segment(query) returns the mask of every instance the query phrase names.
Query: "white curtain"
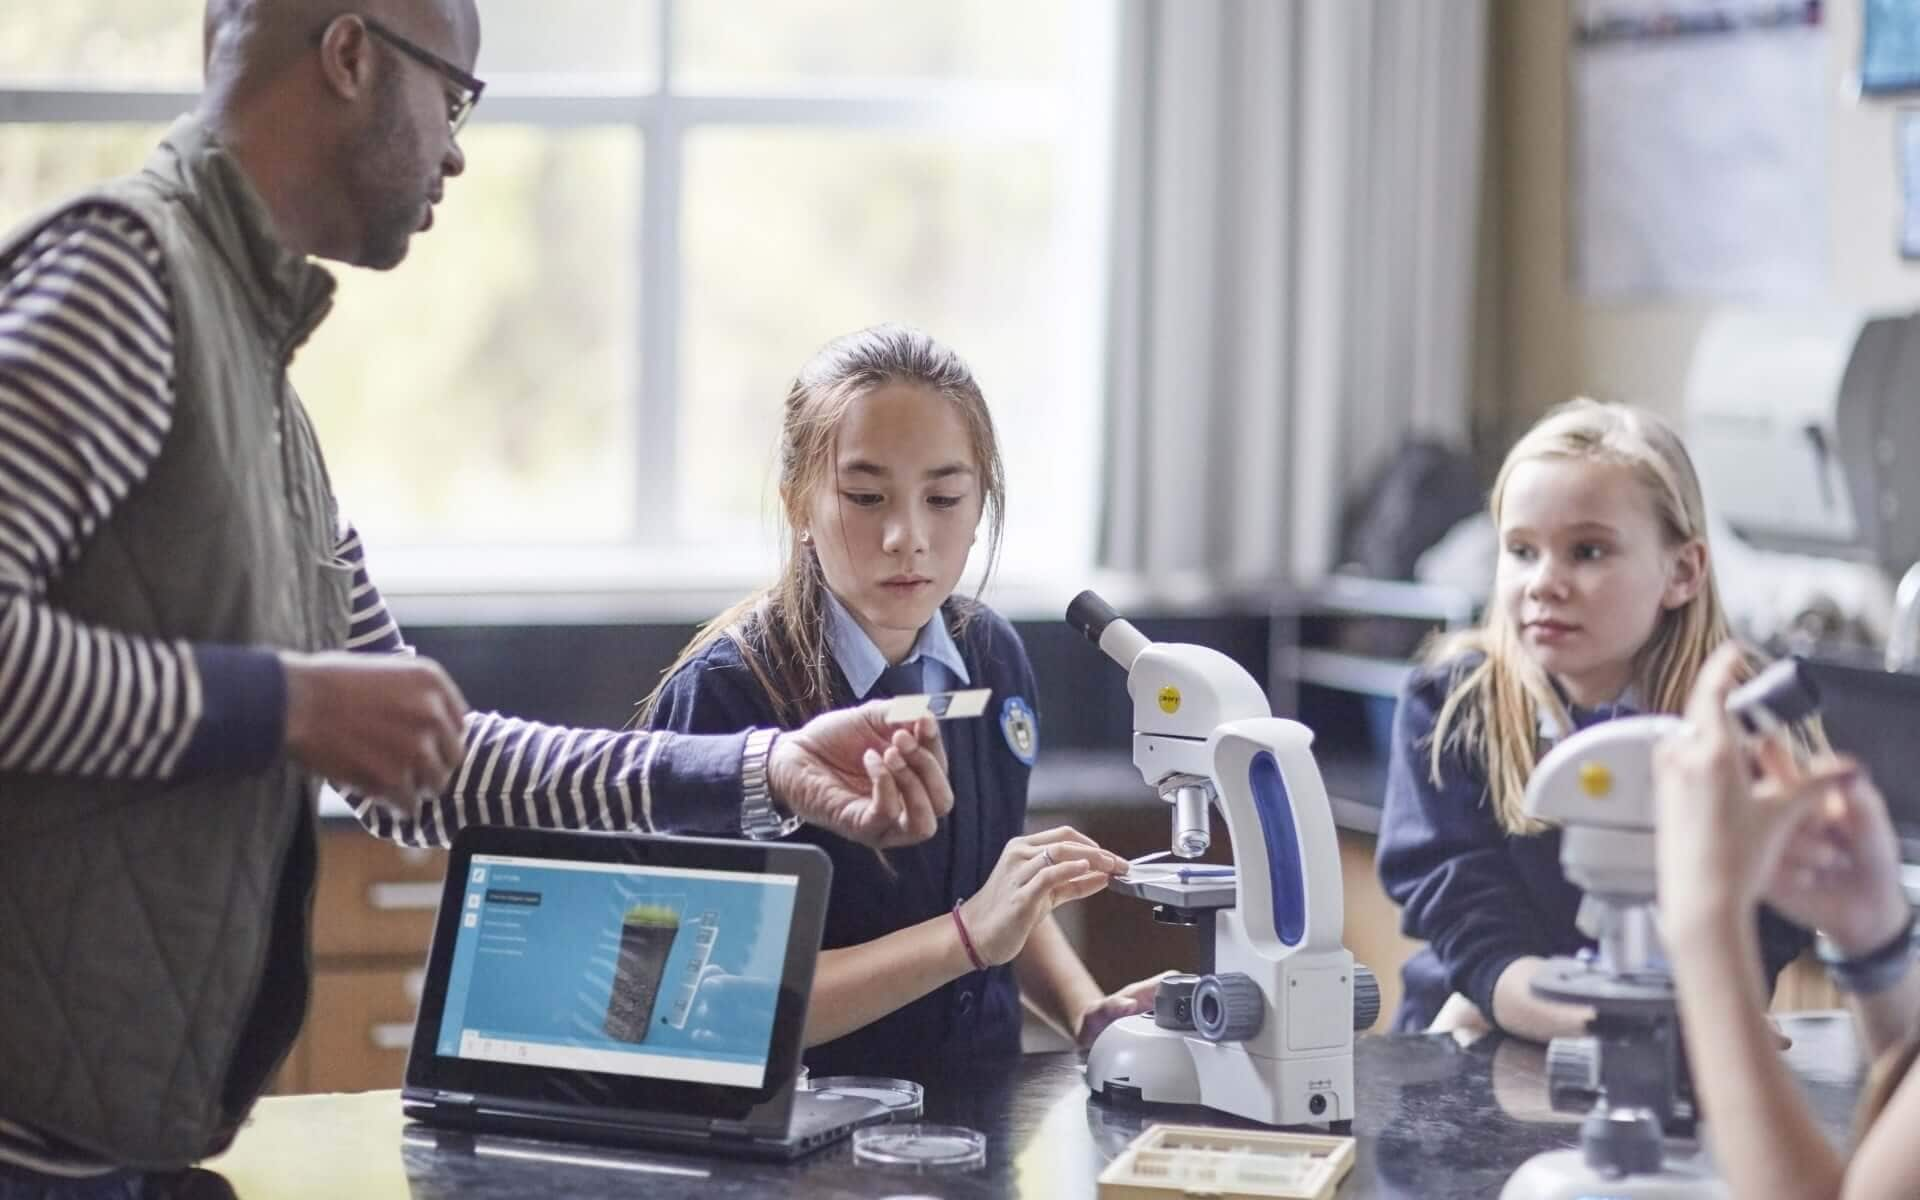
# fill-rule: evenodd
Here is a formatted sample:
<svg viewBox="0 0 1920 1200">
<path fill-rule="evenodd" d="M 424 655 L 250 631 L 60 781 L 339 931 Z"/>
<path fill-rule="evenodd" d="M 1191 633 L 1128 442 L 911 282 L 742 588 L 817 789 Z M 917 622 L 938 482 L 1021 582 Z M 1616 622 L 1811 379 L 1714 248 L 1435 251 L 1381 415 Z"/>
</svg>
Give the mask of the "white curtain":
<svg viewBox="0 0 1920 1200">
<path fill-rule="evenodd" d="M 1488 35 L 1486 0 L 1122 0 L 1107 435 L 1100 541 L 1101 566 L 1157 578 L 1188 575 L 1230 585 L 1316 578 L 1336 562 L 1340 506 L 1410 431 L 1466 445 Z"/>
</svg>

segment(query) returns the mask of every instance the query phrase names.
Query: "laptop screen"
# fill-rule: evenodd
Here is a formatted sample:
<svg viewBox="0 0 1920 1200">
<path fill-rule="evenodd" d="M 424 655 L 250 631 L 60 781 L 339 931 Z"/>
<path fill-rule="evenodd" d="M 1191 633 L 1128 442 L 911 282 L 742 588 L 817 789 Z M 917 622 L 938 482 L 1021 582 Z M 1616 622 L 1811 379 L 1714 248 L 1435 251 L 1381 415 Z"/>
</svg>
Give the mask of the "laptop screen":
<svg viewBox="0 0 1920 1200">
<path fill-rule="evenodd" d="M 474 855 L 469 863 L 439 1036 L 440 1055 L 754 1088 L 763 1084 L 798 880 L 794 875 L 759 875 L 659 866 L 551 861 L 504 855 Z"/>
<path fill-rule="evenodd" d="M 1816 659 L 1806 665 L 1820 693 L 1822 725 L 1834 749 L 1857 757 L 1872 776 L 1884 796 L 1907 863 L 1920 862 L 1920 739 L 1914 732 L 1920 725 L 1920 675 Z"/>
<path fill-rule="evenodd" d="M 461 831 L 450 856 L 406 1078 L 409 1091 L 482 1097 L 490 1103 L 650 1112 L 684 1120 L 784 1120 L 796 1069 L 831 875 L 830 859 L 813 846 L 484 827 Z"/>
</svg>

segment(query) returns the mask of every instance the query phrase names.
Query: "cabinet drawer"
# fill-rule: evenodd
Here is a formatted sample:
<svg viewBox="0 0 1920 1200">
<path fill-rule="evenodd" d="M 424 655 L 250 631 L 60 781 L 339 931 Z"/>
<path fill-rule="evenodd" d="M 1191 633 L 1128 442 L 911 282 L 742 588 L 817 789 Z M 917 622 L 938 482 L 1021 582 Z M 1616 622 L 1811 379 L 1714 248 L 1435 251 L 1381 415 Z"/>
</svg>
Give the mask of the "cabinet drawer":
<svg viewBox="0 0 1920 1200">
<path fill-rule="evenodd" d="M 379 840 L 356 828 L 327 831 L 321 838 L 314 918 L 314 954 L 320 958 L 396 955 L 424 959 L 431 937 L 446 860 L 445 851 L 410 849 Z"/>
<path fill-rule="evenodd" d="M 352 1091 L 393 1088 L 401 1086 L 424 974 L 423 968 L 389 969 L 334 968 L 315 972 L 312 1003 L 302 1040 L 305 1044 L 305 1090 L 315 1092 Z"/>
</svg>

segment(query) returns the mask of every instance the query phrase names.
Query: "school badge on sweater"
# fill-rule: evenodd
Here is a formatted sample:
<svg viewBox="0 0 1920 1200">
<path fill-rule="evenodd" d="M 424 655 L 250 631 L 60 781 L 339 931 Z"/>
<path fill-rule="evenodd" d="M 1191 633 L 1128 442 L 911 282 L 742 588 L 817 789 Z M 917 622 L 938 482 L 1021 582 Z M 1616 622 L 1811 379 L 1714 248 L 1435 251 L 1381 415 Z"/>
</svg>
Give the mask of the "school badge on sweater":
<svg viewBox="0 0 1920 1200">
<path fill-rule="evenodd" d="M 1002 702 L 1000 717 L 1000 726 L 1010 750 L 1020 761 L 1029 766 L 1034 764 L 1037 747 L 1037 718 L 1032 708 L 1021 696 L 1010 696 Z"/>
</svg>

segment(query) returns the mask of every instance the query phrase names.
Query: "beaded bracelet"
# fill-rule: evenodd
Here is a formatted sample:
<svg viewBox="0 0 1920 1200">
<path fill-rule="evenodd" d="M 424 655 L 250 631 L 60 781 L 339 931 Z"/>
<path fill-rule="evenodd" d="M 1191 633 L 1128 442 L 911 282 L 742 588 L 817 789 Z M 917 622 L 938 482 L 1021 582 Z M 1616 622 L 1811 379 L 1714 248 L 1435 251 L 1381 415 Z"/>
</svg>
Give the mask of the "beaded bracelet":
<svg viewBox="0 0 1920 1200">
<path fill-rule="evenodd" d="M 967 957 L 976 971 L 984 971 L 988 969 L 988 964 L 984 962 L 974 946 L 960 913 L 960 902 L 956 902 L 952 912 L 952 917 L 957 930 L 960 942 Z"/>
</svg>

